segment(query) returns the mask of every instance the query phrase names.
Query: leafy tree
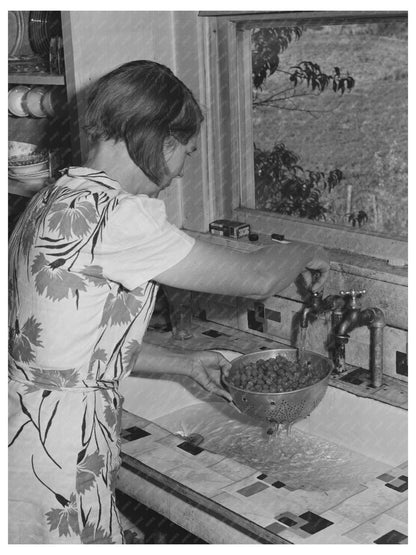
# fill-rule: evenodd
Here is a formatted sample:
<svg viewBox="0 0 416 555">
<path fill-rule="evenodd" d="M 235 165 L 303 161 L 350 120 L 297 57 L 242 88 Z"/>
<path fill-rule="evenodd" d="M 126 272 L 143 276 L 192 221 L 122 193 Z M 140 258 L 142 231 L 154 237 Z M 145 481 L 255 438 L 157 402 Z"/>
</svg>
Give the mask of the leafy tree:
<svg viewBox="0 0 416 555">
<path fill-rule="evenodd" d="M 353 89 L 355 81 L 351 75 L 342 73 L 339 67 L 334 67 L 331 74 L 324 73 L 318 63 L 305 60 L 287 70 L 280 69 L 280 54 L 289 47 L 292 41 L 300 39 L 304 30 L 300 25 L 291 27 L 261 28 L 252 31 L 252 59 L 253 109 L 264 107 L 284 109 L 289 99 L 291 103 L 289 109 L 302 109 L 297 105 L 293 105 L 293 99 L 298 99 L 307 94 L 320 94 L 326 90 L 342 94 Z M 261 209 L 271 210 L 284 214 L 300 216 L 315 220 L 325 220 L 327 210 L 320 200 L 323 189 L 330 191 L 343 180 L 343 173 L 336 168 L 327 173 L 307 170 L 299 165 L 300 157 L 295 153 L 287 149 L 284 143 L 276 143 L 270 151 L 262 150 L 255 146 L 254 155 L 256 186 L 256 206 Z M 277 72 L 287 75 L 287 88 L 263 92 L 263 86 L 266 79 Z M 360 212 L 359 226 L 366 222 L 366 215 L 363 211 L 364 217 Z M 349 221 L 354 225 L 358 222 L 354 216 Z"/>
</svg>

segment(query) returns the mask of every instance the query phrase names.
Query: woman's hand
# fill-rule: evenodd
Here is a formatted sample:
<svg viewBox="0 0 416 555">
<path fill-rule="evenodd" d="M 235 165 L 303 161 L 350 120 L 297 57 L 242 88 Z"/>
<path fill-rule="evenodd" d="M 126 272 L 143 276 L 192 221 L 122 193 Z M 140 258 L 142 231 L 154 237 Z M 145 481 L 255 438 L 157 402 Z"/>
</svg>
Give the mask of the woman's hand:
<svg viewBox="0 0 416 555">
<path fill-rule="evenodd" d="M 321 290 L 329 274 L 330 268 L 330 264 L 329 259 L 326 253 L 323 249 L 316 249 L 313 259 L 305 265 L 305 269 L 302 273 L 305 283 L 307 289 L 310 289 L 314 292 Z"/>
<path fill-rule="evenodd" d="M 188 376 L 194 380 L 206 390 L 219 396 L 231 402 L 231 397 L 221 384 L 221 379 L 228 376 L 231 365 L 220 353 L 212 351 L 195 351 L 189 350 L 168 348 L 143 342 L 141 350 L 138 357 L 134 368 L 131 372 L 131 376 L 139 376 L 149 372 L 157 374 L 175 374 Z"/>
<path fill-rule="evenodd" d="M 191 358 L 191 368 L 189 376 L 202 386 L 206 390 L 219 396 L 229 401 L 232 401 L 230 394 L 225 390 L 221 384 L 221 379 L 228 376 L 231 365 L 220 353 L 212 351 L 195 351 L 189 354 Z"/>
</svg>

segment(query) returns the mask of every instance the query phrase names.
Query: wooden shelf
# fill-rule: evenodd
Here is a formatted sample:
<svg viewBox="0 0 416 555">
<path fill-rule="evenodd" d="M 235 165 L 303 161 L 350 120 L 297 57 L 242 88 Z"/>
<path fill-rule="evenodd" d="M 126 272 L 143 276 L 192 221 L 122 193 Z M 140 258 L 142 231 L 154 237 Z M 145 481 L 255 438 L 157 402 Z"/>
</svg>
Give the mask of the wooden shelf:
<svg viewBox="0 0 416 555">
<path fill-rule="evenodd" d="M 8 81 L 10 84 L 49 85 L 65 85 L 65 75 L 55 75 L 43 73 L 8 73 Z"/>
</svg>

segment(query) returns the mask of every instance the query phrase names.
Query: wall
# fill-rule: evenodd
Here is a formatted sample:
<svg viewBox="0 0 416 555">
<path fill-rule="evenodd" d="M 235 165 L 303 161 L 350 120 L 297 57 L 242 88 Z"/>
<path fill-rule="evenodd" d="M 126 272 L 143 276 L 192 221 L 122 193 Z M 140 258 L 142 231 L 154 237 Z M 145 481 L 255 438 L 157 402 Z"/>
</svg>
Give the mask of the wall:
<svg viewBox="0 0 416 555">
<path fill-rule="evenodd" d="M 75 100 L 81 138 L 81 151 L 78 162 L 84 161 L 88 150 L 86 140 L 82 130 L 87 88 L 94 80 L 122 63 L 136 59 L 150 59 L 168 66 L 188 85 L 199 102 L 203 89 L 203 70 L 199 53 L 200 33 L 197 12 L 151 11 L 72 11 L 63 13 L 63 25 L 70 29 L 69 36 L 65 49 L 67 70 L 70 74 L 69 88 Z M 185 178 L 176 180 L 161 196 L 166 203 L 169 220 L 182 227 L 185 212 L 187 215 L 187 225 L 192 228 L 200 218 L 203 195 L 202 191 L 203 181 L 201 156 L 200 152 L 189 161 Z M 187 197 L 192 190 L 192 201 Z"/>
<path fill-rule="evenodd" d="M 377 307 L 384 311 L 386 323 L 384 330 L 384 374 L 404 381 L 408 381 L 407 358 L 408 347 L 407 300 L 407 279 L 402 275 L 403 271 L 396 271 L 380 267 L 380 261 L 374 261 L 375 269 L 360 267 L 361 257 L 355 259 L 353 254 L 330 251 L 331 267 L 330 275 L 325 285 L 324 296 L 339 294 L 340 290 L 365 289 L 366 292 L 359 301 L 362 308 Z M 284 291 L 259 303 L 250 299 L 193 293 L 194 314 L 203 314 L 209 320 L 258 335 L 272 338 L 288 345 L 296 346 L 299 317 L 304 306 L 303 299 L 296 286 L 293 284 Z M 366 326 L 352 331 L 346 349 L 346 363 L 368 369 L 369 365 L 370 331 Z M 326 346 L 330 330 L 330 321 L 328 316 L 323 315 L 307 327 L 306 343 L 305 348 L 321 354 L 327 354 Z M 200 239 L 227 244 L 230 248 L 246 251 L 256 248 L 243 240 L 238 241 L 205 235 L 200 235 Z"/>
</svg>

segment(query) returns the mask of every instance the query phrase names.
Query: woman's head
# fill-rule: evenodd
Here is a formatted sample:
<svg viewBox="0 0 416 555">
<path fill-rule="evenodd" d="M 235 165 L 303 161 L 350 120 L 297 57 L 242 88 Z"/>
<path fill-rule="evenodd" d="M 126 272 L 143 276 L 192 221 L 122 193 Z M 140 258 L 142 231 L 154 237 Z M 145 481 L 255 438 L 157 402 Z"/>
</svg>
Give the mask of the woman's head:
<svg viewBox="0 0 416 555">
<path fill-rule="evenodd" d="M 201 110 L 192 93 L 167 67 L 152 61 L 139 60 L 126 63 L 100 78 L 93 86 L 88 99 L 85 128 L 91 143 L 103 140 L 123 141 L 132 160 L 147 176 L 150 180 L 160 186 L 169 174 L 165 159 L 164 151 L 174 148 L 176 141 L 184 145 L 198 134 L 203 117 Z"/>
</svg>

